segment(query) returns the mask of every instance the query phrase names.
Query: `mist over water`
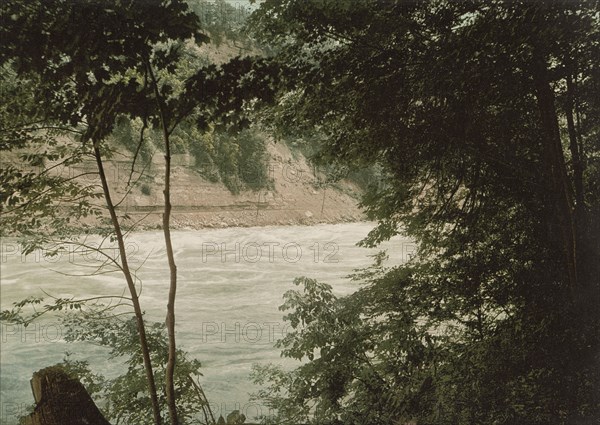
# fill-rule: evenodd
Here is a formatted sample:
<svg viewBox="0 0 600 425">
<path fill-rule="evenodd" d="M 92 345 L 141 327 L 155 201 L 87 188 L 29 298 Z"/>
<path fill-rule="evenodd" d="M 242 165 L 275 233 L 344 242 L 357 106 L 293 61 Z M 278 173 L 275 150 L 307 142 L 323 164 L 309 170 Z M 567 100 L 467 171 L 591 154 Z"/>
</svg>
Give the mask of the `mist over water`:
<svg viewBox="0 0 600 425">
<path fill-rule="evenodd" d="M 305 276 L 333 285 L 335 295 L 350 294 L 361 285 L 346 278 L 354 269 L 366 267 L 372 263 L 370 256 L 382 249 L 388 249 L 391 264 L 401 263 L 414 251 L 415 247 L 410 241 L 398 237 L 374 250 L 355 246 L 374 227 L 373 222 L 331 225 L 212 229 L 199 231 L 175 231 L 172 235 L 178 269 L 178 288 L 176 306 L 177 344 L 203 363 L 201 383 L 216 416 L 238 409 L 251 418 L 259 414 L 268 414 L 265 407 L 249 402 L 248 394 L 257 389 L 249 380 L 252 364 L 273 362 L 292 367 L 294 363 L 280 357 L 279 350 L 273 347 L 275 341 L 285 335 L 287 324 L 281 319 L 284 313 L 278 310 L 285 292 L 296 287 L 292 284 L 294 277 Z M 27 328 L 1 324 L 0 390 L 3 424 L 16 423 L 17 418 L 33 400 L 28 380 L 34 371 L 61 361 L 68 350 L 72 359 L 88 359 L 94 371 L 113 378 L 123 370 L 118 359 L 108 359 L 106 349 L 90 344 L 63 342 L 60 322 L 45 316 Z M 98 295 L 127 295 L 124 280 L 119 273 L 74 277 L 65 274 L 88 274 L 101 257 L 93 253 L 84 256 L 68 251 L 54 258 L 39 253 L 23 256 L 16 242 L 4 239 L 2 245 L 0 296 L 2 309 L 9 309 L 13 303 L 29 296 L 45 296 L 43 290 L 57 297 L 86 297 Z M 161 231 L 132 234 L 126 241 L 130 262 L 143 286 L 140 299 L 148 321 L 163 321 L 165 316 L 169 273 Z"/>
</svg>

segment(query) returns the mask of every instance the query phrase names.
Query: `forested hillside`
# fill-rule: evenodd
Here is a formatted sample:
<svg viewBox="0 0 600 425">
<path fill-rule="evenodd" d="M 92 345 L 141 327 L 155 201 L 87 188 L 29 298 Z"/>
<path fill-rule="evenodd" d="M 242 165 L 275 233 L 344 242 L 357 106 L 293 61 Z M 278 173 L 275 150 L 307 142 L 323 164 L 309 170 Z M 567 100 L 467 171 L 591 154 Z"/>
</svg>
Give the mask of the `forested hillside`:
<svg viewBox="0 0 600 425">
<path fill-rule="evenodd" d="M 375 181 L 378 173 L 367 170 L 333 174 L 330 166 L 313 163 L 312 158 L 318 142 L 299 134 L 284 136 L 272 134 L 270 123 L 263 121 L 256 114 L 253 125 L 243 128 L 225 128 L 215 123 L 204 122 L 202 117 L 188 116 L 180 122 L 171 135 L 174 170 L 174 228 L 189 228 L 355 221 L 364 218 L 358 207 L 358 199 L 368 180 Z M 107 142 L 111 152 L 105 164 L 109 185 L 122 200 L 118 208 L 140 229 L 160 228 L 164 166 L 161 160 L 164 154 L 160 131 L 142 118 L 122 114 L 117 117 Z M 172 93 L 179 94 L 184 90 L 185 83 L 199 68 L 214 69 L 237 57 L 264 56 L 269 47 L 258 43 L 246 32 L 245 23 L 251 11 L 241 4 L 216 1 L 191 0 L 187 3 L 199 19 L 206 36 L 205 44 L 187 40 L 178 47 L 181 51 L 172 75 L 163 74 Z M 32 144 L 3 152 L 0 160 L 7 171 L 19 164 L 26 171 L 43 172 L 57 180 L 75 177 L 74 181 L 85 186 L 100 182 L 94 176 L 95 164 L 92 158 L 76 162 L 65 161 L 60 151 L 75 143 L 73 135 L 55 128 L 33 126 L 26 130 L 36 130 L 38 137 L 53 139 L 57 152 L 39 152 L 39 147 Z M 29 100 L 30 95 L 6 65 L 3 94 L 10 100 L 5 104 L 4 116 L 6 120 L 27 119 L 13 115 Z M 102 225 L 95 219 L 86 216 L 81 222 L 92 227 Z M 11 186 L 7 184 L 3 197 L 14 198 L 15 193 L 9 193 Z M 7 183 L 12 173 L 5 173 Z"/>
</svg>

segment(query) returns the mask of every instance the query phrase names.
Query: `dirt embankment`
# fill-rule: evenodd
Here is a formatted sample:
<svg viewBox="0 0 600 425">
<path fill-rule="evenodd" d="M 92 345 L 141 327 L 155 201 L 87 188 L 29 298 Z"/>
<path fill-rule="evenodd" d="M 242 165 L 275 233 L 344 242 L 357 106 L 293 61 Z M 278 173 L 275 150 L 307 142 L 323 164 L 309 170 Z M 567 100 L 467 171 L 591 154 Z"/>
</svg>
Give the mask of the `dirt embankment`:
<svg viewBox="0 0 600 425">
<path fill-rule="evenodd" d="M 303 155 L 296 151 L 292 152 L 286 144 L 269 141 L 266 146 L 269 154 L 268 175 L 272 184 L 270 188 L 257 191 L 247 190 L 234 195 L 221 183 L 210 182 L 202 176 L 193 156 L 189 154 L 173 155 L 172 160 L 171 194 L 172 204 L 172 227 L 176 229 L 194 229 L 212 227 L 283 225 L 329 223 L 358 221 L 366 219 L 357 204 L 362 190 L 352 182 L 343 180 L 327 186 L 318 185 L 320 173 L 307 163 Z M 128 224 L 135 223 L 138 230 L 160 228 L 162 221 L 164 173 L 164 157 L 158 152 L 148 166 L 137 164 L 135 173 L 131 173 L 131 152 L 121 152 L 105 162 L 105 168 L 113 200 L 118 206 L 118 215 L 131 217 Z M 256 50 L 226 40 L 219 48 L 211 44 L 193 47 L 198 55 L 206 57 L 207 62 L 220 64 L 237 55 L 256 54 Z M 59 167 L 51 172 L 69 176 L 84 175 L 79 181 L 96 186 L 97 190 L 101 190 L 95 162 L 91 161 L 66 169 Z M 10 163 L 17 158 L 18 152 L 5 152 L 0 159 L 0 163 Z M 45 165 L 51 168 L 56 164 L 51 162 Z M 104 206 L 102 197 L 97 204 Z M 90 219 L 89 225 L 99 224 Z M 134 185 L 128 184 L 130 180 L 138 182 Z"/>
<path fill-rule="evenodd" d="M 309 165 L 302 155 L 292 151 L 283 143 L 268 142 L 267 147 L 269 155 L 268 172 L 273 187 L 257 191 L 244 191 L 234 195 L 221 183 L 212 183 L 203 178 L 191 155 L 173 155 L 171 195 L 172 203 L 172 227 L 178 229 L 192 229 L 218 227 L 308 224 L 346 222 L 364 220 L 364 215 L 358 207 L 358 199 L 361 192 L 359 187 L 347 180 L 321 188 L 317 184 L 319 172 Z M 116 200 L 123 199 L 118 209 L 121 214 L 127 214 L 142 229 L 160 228 L 162 218 L 163 202 L 164 166 L 162 156 L 157 155 L 150 166 L 143 171 L 144 175 L 133 189 L 127 189 L 126 183 L 130 173 L 130 163 L 114 161 L 107 164 L 107 173 Z"/>
</svg>

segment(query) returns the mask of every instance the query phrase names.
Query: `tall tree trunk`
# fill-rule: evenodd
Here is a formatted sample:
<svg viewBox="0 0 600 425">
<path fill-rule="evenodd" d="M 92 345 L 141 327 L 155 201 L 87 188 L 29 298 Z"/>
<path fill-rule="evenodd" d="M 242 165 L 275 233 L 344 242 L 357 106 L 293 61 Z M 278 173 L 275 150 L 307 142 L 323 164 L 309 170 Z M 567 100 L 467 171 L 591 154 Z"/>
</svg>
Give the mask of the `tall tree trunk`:
<svg viewBox="0 0 600 425">
<path fill-rule="evenodd" d="M 541 119 L 544 156 L 550 180 L 550 189 L 555 197 L 556 202 L 554 212 L 561 231 L 561 241 L 570 288 L 573 296 L 576 294 L 578 283 L 576 222 L 575 224 L 572 190 L 568 175 L 560 137 L 560 133 L 554 99 L 554 94 L 549 80 L 546 62 L 542 56 L 536 54 L 532 66 L 532 74 L 535 87 L 538 107 Z"/>
<path fill-rule="evenodd" d="M 128 263 L 126 250 L 123 236 L 120 224 L 111 196 L 103 164 L 101 153 L 98 145 L 98 141 L 94 140 L 93 143 L 94 149 L 94 153 L 106 203 L 108 208 L 115 233 L 121 260 L 121 267 L 127 283 L 128 289 L 130 293 L 134 311 L 142 354 L 152 406 L 155 425 L 161 425 L 160 405 L 159 405 L 151 360 L 149 348 L 146 336 L 143 315 L 134 281 Z"/>
<path fill-rule="evenodd" d="M 572 77 L 569 73 L 566 78 L 567 87 L 565 111 L 569 137 L 569 149 L 571 154 L 572 160 L 573 173 L 575 193 L 575 207 L 576 215 L 579 219 L 580 215 L 579 212 L 584 210 L 583 169 L 582 154 L 576 131 L 573 112 L 574 108 L 574 103 L 575 89 Z"/>
<path fill-rule="evenodd" d="M 593 260 L 593 254 L 590 258 L 589 244 L 587 240 L 587 235 L 580 230 L 587 228 L 588 220 L 585 203 L 585 199 L 583 175 L 584 169 L 583 153 L 574 119 L 575 103 L 575 84 L 573 80 L 573 76 L 570 72 L 566 77 L 567 88 L 565 108 L 569 138 L 569 149 L 571 154 L 575 195 L 575 202 L 574 213 L 575 225 L 578 230 L 576 243 L 578 248 L 577 258 L 576 256 L 578 274 L 579 286 L 588 286 L 590 278 L 587 264 Z M 579 296 L 589 297 L 583 293 Z"/>
<path fill-rule="evenodd" d="M 171 158 L 169 132 L 166 120 L 164 107 L 155 76 L 151 66 L 148 62 L 147 64 L 148 72 L 151 78 L 159 114 L 162 129 L 165 152 L 165 178 L 163 194 L 164 196 L 164 210 L 162 224 L 167 255 L 170 273 L 170 283 L 168 297 L 166 322 L 168 337 L 168 357 L 165 380 L 167 402 L 171 424 L 174 425 L 179 425 L 178 419 L 174 385 L 174 373 L 176 365 L 175 315 L 175 304 L 177 285 L 177 267 L 175 261 L 170 230 L 171 205 L 170 196 Z"/>
</svg>

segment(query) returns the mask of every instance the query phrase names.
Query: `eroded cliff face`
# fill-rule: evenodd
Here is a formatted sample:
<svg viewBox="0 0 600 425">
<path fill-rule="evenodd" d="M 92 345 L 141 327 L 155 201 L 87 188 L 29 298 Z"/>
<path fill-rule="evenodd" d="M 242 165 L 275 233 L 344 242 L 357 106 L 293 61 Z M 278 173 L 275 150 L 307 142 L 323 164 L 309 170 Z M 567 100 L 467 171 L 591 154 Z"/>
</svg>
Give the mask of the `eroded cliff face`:
<svg viewBox="0 0 600 425">
<path fill-rule="evenodd" d="M 214 183 L 202 176 L 211 172 L 201 172 L 205 164 L 198 164 L 192 154 L 180 154 L 172 156 L 171 199 L 173 206 L 171 224 L 175 229 L 192 229 L 210 227 L 285 225 L 348 222 L 364 220 L 365 216 L 357 205 L 362 192 L 359 186 L 348 180 L 342 180 L 330 185 L 320 184 L 325 176 L 309 163 L 302 153 L 297 150 L 292 150 L 284 143 L 267 139 L 266 146 L 269 158 L 267 169 L 271 187 L 256 191 L 246 190 L 234 195 L 222 182 Z M 146 229 L 159 228 L 162 222 L 164 171 L 164 159 L 161 153 L 156 152 L 149 167 L 136 166 L 137 176 L 143 174 L 133 190 L 126 185 L 131 173 L 131 153 L 126 153 L 127 160 L 119 163 L 117 154 L 107 167 L 112 189 L 120 194 L 119 199 L 127 194 L 119 208 L 119 213 L 130 215 L 132 223 L 141 220 L 139 226 Z M 203 57 L 209 63 L 220 65 L 237 56 L 261 54 L 261 50 L 249 42 L 235 42 L 226 38 L 218 45 L 210 43 L 199 46 L 192 44 L 188 45 L 198 57 Z M 91 164 L 95 171 L 95 163 Z"/>
<path fill-rule="evenodd" d="M 171 195 L 172 209 L 171 227 L 175 229 L 194 229 L 219 227 L 311 224 L 362 221 L 365 217 L 358 204 L 362 191 L 358 185 L 347 179 L 325 184 L 326 176 L 322 171 L 312 166 L 298 150 L 291 150 L 288 145 L 268 140 L 266 144 L 267 158 L 267 187 L 259 190 L 242 190 L 234 195 L 221 181 L 211 181 L 205 176 L 213 174 L 202 164 L 197 164 L 194 156 L 188 153 L 172 155 Z M 161 227 L 163 207 L 164 169 L 164 158 L 162 153 L 157 151 L 149 162 L 137 161 L 132 172 L 132 153 L 121 147 L 114 147 L 112 158 L 105 160 L 104 166 L 111 192 L 111 196 L 124 225 L 128 228 L 135 223 L 135 230 L 157 229 Z M 93 187 L 95 192 L 101 194 L 101 183 L 95 161 L 88 160 L 66 167 L 57 162 L 47 161 L 41 168 L 34 171 L 59 175 L 65 178 L 73 178 L 83 185 Z M 95 227 L 105 226 L 108 215 L 103 196 L 93 201 L 103 212 L 100 217 L 89 216 L 80 224 Z M 20 151 L 4 153 L 0 159 L 0 166 L 18 162 L 18 156 L 27 152 Z M 60 208 L 61 202 L 57 201 L 56 208 Z"/>
<path fill-rule="evenodd" d="M 364 216 L 357 204 L 361 191 L 357 185 L 345 179 L 330 185 L 319 184 L 323 178 L 322 173 L 309 164 L 301 153 L 291 151 L 286 144 L 269 141 L 266 146 L 269 156 L 267 165 L 270 187 L 256 191 L 246 190 L 234 195 L 222 182 L 212 183 L 201 174 L 202 164 L 196 164 L 195 158 L 190 154 L 174 155 L 171 180 L 172 216 L 172 228 L 189 229 L 212 227 L 280 225 L 346 222 L 363 220 Z M 157 153 L 150 164 L 145 167 L 138 165 L 135 172 L 131 175 L 131 161 L 114 159 L 106 163 L 106 172 L 116 203 L 123 199 L 118 208 L 120 214 L 129 216 L 131 222 L 137 222 L 140 229 L 160 228 L 163 206 L 164 160 L 161 154 Z M 77 172 L 90 172 L 86 179 L 94 179 L 95 164 L 91 162 L 83 165 Z"/>
<path fill-rule="evenodd" d="M 348 180 L 341 180 L 331 184 L 322 184 L 326 176 L 310 164 L 299 150 L 292 149 L 284 143 L 266 140 L 268 187 L 260 190 L 244 190 L 234 194 L 221 182 L 214 182 L 205 177 L 213 173 L 200 164 L 192 153 L 172 155 L 171 198 L 173 208 L 171 223 L 173 229 L 192 229 L 210 227 L 283 225 L 349 222 L 364 220 L 365 216 L 357 205 L 362 191 L 358 185 Z M 162 220 L 164 175 L 164 158 L 158 145 L 151 162 L 137 161 L 132 172 L 132 159 L 134 155 L 130 148 L 113 141 L 110 145 L 112 159 L 105 159 L 104 164 L 114 203 L 125 226 L 136 224 L 138 230 L 160 228 Z M 221 64 L 237 55 L 261 54 L 257 47 L 225 39 L 220 45 L 210 44 L 199 46 L 189 43 L 188 48 L 208 63 Z M 85 162 L 63 168 L 58 161 L 47 161 L 38 171 L 74 178 L 82 184 L 95 186 L 97 192 L 101 194 L 101 185 L 95 161 L 91 158 Z M 19 155 L 31 153 L 26 150 L 5 151 L 0 158 L 0 166 L 19 162 Z M 92 227 L 104 225 L 101 219 L 108 218 L 108 211 L 99 218 L 87 217 L 83 223 Z M 59 144 L 76 146 L 79 142 L 62 135 L 55 137 Z M 94 202 L 101 207 L 105 207 L 103 197 Z M 24 171 L 31 171 L 25 165 Z"/>
</svg>

